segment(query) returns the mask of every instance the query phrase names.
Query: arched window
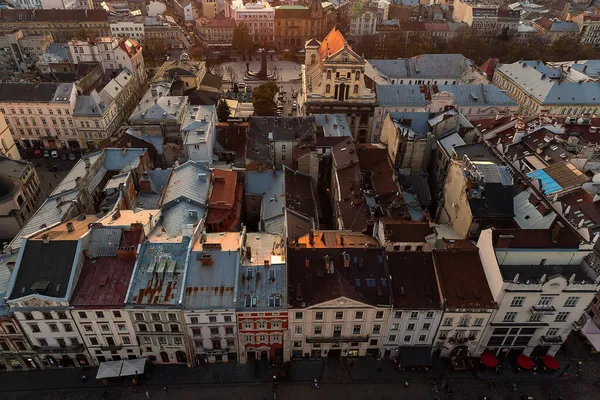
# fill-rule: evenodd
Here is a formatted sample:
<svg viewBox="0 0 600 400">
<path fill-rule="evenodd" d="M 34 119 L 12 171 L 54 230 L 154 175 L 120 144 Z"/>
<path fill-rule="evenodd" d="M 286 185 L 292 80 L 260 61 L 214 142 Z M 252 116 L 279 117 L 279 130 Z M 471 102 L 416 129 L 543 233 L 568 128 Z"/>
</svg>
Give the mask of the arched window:
<svg viewBox="0 0 600 400">
<path fill-rule="evenodd" d="M 355 76 L 355 80 L 359 80 L 360 78 L 360 71 L 356 71 Z"/>
<path fill-rule="evenodd" d="M 330 80 L 331 78 L 331 70 L 328 70 L 327 73 L 327 80 Z"/>
<path fill-rule="evenodd" d="M 329 94 L 330 92 L 331 86 L 332 85 L 328 84 L 327 83 L 325 93 Z"/>
<path fill-rule="evenodd" d="M 359 86 L 357 85 L 355 85 L 353 90 L 353 94 L 358 94 L 359 90 Z"/>
</svg>

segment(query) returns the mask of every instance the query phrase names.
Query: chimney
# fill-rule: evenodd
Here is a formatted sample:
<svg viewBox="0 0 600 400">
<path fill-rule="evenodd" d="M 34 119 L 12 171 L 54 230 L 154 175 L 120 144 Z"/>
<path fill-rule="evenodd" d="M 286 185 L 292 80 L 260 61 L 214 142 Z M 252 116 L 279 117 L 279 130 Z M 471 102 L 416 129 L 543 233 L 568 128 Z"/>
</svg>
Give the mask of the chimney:
<svg viewBox="0 0 600 400">
<path fill-rule="evenodd" d="M 584 65 L 582 72 L 585 73 L 586 73 L 587 67 L 587 65 Z"/>
<path fill-rule="evenodd" d="M 73 232 L 74 230 L 74 226 L 72 222 L 68 222 L 66 225 L 67 231 L 69 232 Z"/>
<path fill-rule="evenodd" d="M 119 218 L 120 218 L 121 215 L 119 210 L 118 210 L 112 215 L 112 219 L 115 220 Z"/>
<path fill-rule="evenodd" d="M 171 101 L 172 100 L 168 99 L 167 104 L 169 106 L 171 106 Z"/>
<path fill-rule="evenodd" d="M 311 230 L 309 232 L 309 243 L 310 245 L 314 245 L 314 232 L 315 231 Z"/>
<path fill-rule="evenodd" d="M 88 159 L 90 158 L 85 157 L 87 158 L 84 158 L 85 167 L 86 169 L 90 168 L 91 164 L 90 160 Z"/>
<path fill-rule="evenodd" d="M 204 181 L 206 181 L 206 173 L 198 173 L 198 176 L 199 180 Z"/>
<path fill-rule="evenodd" d="M 42 236 L 42 240 L 44 244 L 48 244 L 50 242 L 49 237 L 49 235 L 47 234 L 43 234 Z"/>
</svg>

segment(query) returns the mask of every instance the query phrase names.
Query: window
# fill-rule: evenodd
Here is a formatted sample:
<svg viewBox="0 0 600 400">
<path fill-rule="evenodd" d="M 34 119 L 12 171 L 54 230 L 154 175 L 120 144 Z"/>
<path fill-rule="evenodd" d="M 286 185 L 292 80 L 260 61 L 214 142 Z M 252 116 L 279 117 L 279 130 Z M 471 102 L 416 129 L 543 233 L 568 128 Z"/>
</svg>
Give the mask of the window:
<svg viewBox="0 0 600 400">
<path fill-rule="evenodd" d="M 388 337 L 388 341 L 391 342 L 395 342 L 396 340 L 396 335 L 391 335 Z"/>
<path fill-rule="evenodd" d="M 358 85 L 354 85 L 353 92 L 353 94 L 358 94 L 359 90 L 359 86 Z"/>
<path fill-rule="evenodd" d="M 381 330 L 381 325 L 375 325 L 374 324 L 372 333 L 375 334 L 380 334 Z"/>
<path fill-rule="evenodd" d="M 440 331 L 439 336 L 439 338 L 444 340 L 447 339 L 449 331 Z"/>
<path fill-rule="evenodd" d="M 410 335 L 405 335 L 403 339 L 404 342 L 406 343 L 410 343 L 412 339 L 412 336 Z"/>
<path fill-rule="evenodd" d="M 163 332 L 163 326 L 160 324 L 154 324 L 154 330 L 157 332 Z"/>
<path fill-rule="evenodd" d="M 209 316 L 209 323 L 216 323 L 217 321 L 217 320 L 216 316 Z"/>
<path fill-rule="evenodd" d="M 570 314 L 570 312 L 559 312 L 556 317 L 555 320 L 555 322 L 562 322 L 566 321 L 568 317 Z"/>
<path fill-rule="evenodd" d="M 210 334 L 213 335 L 219 335 L 219 331 L 218 327 L 211 327 L 210 330 Z"/>
<path fill-rule="evenodd" d="M 546 334 L 546 336 L 553 337 L 558 335 L 559 329 L 560 328 L 549 328 Z"/>
<path fill-rule="evenodd" d="M 168 344 L 167 343 L 167 341 L 165 337 L 161 336 L 159 336 L 158 339 L 159 344 L 164 345 Z"/>
<path fill-rule="evenodd" d="M 504 317 L 503 321 L 507 322 L 511 322 L 515 321 L 516 317 L 518 313 L 516 312 L 507 312 Z"/>
<path fill-rule="evenodd" d="M 227 327 L 225 327 L 225 334 L 228 335 L 232 335 L 234 333 L 233 328 L 234 327 L 229 326 Z"/>
<path fill-rule="evenodd" d="M 113 314 L 114 318 L 121 318 L 121 314 L 120 311 L 113 311 Z"/>
<path fill-rule="evenodd" d="M 180 325 L 175 324 L 171 324 L 170 327 L 171 332 L 178 332 L 180 331 L 179 326 Z"/>
<path fill-rule="evenodd" d="M 55 324 L 48 324 L 48 326 L 51 332 L 59 332 L 58 326 Z"/>
<path fill-rule="evenodd" d="M 418 341 L 421 342 L 425 342 L 427 338 L 427 335 L 422 334 L 420 335 L 419 336 Z"/>
<path fill-rule="evenodd" d="M 403 318 L 402 317 L 402 311 L 395 311 L 394 316 L 394 318 L 399 319 Z"/>
<path fill-rule="evenodd" d="M 96 311 L 96 317 L 99 319 L 103 319 L 104 317 L 104 315 L 102 311 Z"/>
<path fill-rule="evenodd" d="M 244 328 L 249 330 L 252 329 L 253 329 L 253 325 L 252 323 L 247 321 L 246 323 L 245 321 Z"/>
<path fill-rule="evenodd" d="M 198 317 L 190 317 L 190 323 L 193 324 L 198 324 Z"/>
<path fill-rule="evenodd" d="M 339 312 L 339 311 L 335 313 L 335 319 L 338 320 L 342 320 L 343 318 L 343 312 Z"/>
<path fill-rule="evenodd" d="M 93 329 L 91 325 L 83 325 L 84 331 L 87 332 L 93 332 Z"/>
<path fill-rule="evenodd" d="M 294 347 L 299 348 L 297 347 L 302 347 L 302 342 L 300 341 L 294 341 Z"/>
<path fill-rule="evenodd" d="M 65 332 L 72 332 L 73 330 L 71 324 L 66 323 L 64 324 L 63 325 Z"/>
<path fill-rule="evenodd" d="M 414 331 L 415 329 L 415 323 L 409 323 L 407 326 L 407 330 L 410 331 Z"/>
<path fill-rule="evenodd" d="M 476 318 L 474 321 L 473 327 L 474 326 L 482 326 L 483 322 L 483 318 Z"/>
<path fill-rule="evenodd" d="M 331 85 L 329 84 L 327 84 L 326 87 L 325 93 L 328 94 L 330 93 L 331 89 Z"/>
<path fill-rule="evenodd" d="M 47 320 L 49 320 L 53 319 L 52 314 L 49 312 L 43 312 L 42 315 L 43 313 L 43 318 Z"/>
<path fill-rule="evenodd" d="M 411 312 L 410 320 L 411 319 L 418 319 L 419 313 L 417 312 Z"/>
<path fill-rule="evenodd" d="M 542 315 L 540 314 L 534 314 L 529 316 L 529 322 L 540 322 L 542 319 Z"/>
<path fill-rule="evenodd" d="M 512 307 L 520 307 L 522 306 L 525 299 L 525 297 L 521 296 L 516 296 L 512 299 L 511 306 Z"/>
<path fill-rule="evenodd" d="M 119 323 L 121 324 L 117 324 L 117 329 L 122 332 L 127 330 L 126 327 L 126 326 L 127 325 Z"/>
<path fill-rule="evenodd" d="M 48 346 L 48 343 L 46 339 L 38 339 L 39 346 L 43 347 Z"/>
<path fill-rule="evenodd" d="M 458 326 L 463 327 L 469 326 L 468 325 L 468 319 L 463 317 L 462 316 L 459 320 Z"/>
<path fill-rule="evenodd" d="M 148 330 L 146 325 L 144 324 L 139 324 L 138 327 L 138 331 L 141 332 L 147 332 Z"/>
<path fill-rule="evenodd" d="M 121 339 L 122 339 L 122 343 L 126 345 L 130 345 L 131 343 L 130 337 L 128 336 L 122 336 Z"/>
<path fill-rule="evenodd" d="M 294 334 L 297 335 L 302 335 L 302 326 L 295 326 L 294 329 Z"/>
<path fill-rule="evenodd" d="M 135 320 L 140 321 L 144 321 L 144 318 L 143 313 L 135 313 Z"/>
<path fill-rule="evenodd" d="M 361 311 L 357 311 L 355 315 L 355 319 L 363 319 L 363 312 Z"/>
<path fill-rule="evenodd" d="M 303 312 L 296 312 L 295 315 L 295 320 L 302 320 L 303 318 Z"/>
<path fill-rule="evenodd" d="M 40 331 L 40 329 L 38 325 L 36 324 L 29 324 L 30 328 L 33 333 L 39 333 Z"/>
<path fill-rule="evenodd" d="M 315 320 L 323 320 L 323 312 L 315 312 Z"/>
<path fill-rule="evenodd" d="M 197 328 L 193 328 L 192 331 L 193 336 L 196 337 L 201 336 L 201 329 Z"/>
<path fill-rule="evenodd" d="M 360 78 L 360 71 L 356 71 L 355 76 L 355 80 L 359 80 Z"/>
<path fill-rule="evenodd" d="M 564 305 L 564 307 L 575 307 L 580 299 L 580 297 L 568 297 Z"/>
<path fill-rule="evenodd" d="M 434 317 L 434 312 L 432 311 L 427 311 L 426 316 L 425 318 L 428 319 L 433 319 Z"/>
<path fill-rule="evenodd" d="M 67 317 L 66 313 L 62 312 L 57 312 L 58 319 L 67 319 Z"/>
<path fill-rule="evenodd" d="M 453 323 L 453 318 L 445 318 L 442 325 L 445 326 L 451 326 Z"/>
<path fill-rule="evenodd" d="M 366 278 L 365 281 L 366 286 L 369 287 L 375 287 L 376 285 L 376 280 L 372 278 Z"/>
<path fill-rule="evenodd" d="M 361 330 L 361 325 L 354 325 L 353 328 L 353 334 L 356 335 L 360 334 Z"/>
<path fill-rule="evenodd" d="M 422 330 L 430 330 L 431 324 L 429 323 L 424 323 L 422 327 Z"/>
<path fill-rule="evenodd" d="M 259 321 L 258 324 L 258 329 L 265 329 L 266 327 L 266 323 L 263 321 Z"/>
<path fill-rule="evenodd" d="M 384 312 L 382 311 L 377 311 L 376 314 L 375 318 L 378 319 L 383 319 L 384 315 Z"/>
<path fill-rule="evenodd" d="M 273 321 L 271 324 L 272 328 L 275 329 L 280 329 L 281 325 L 281 322 L 279 321 Z"/>
<path fill-rule="evenodd" d="M 549 296 L 541 296 L 539 300 L 538 301 L 537 306 L 541 307 L 545 307 L 550 305 L 552 301 L 553 297 Z"/>
<path fill-rule="evenodd" d="M 160 314 L 158 313 L 152 313 L 151 316 L 152 320 L 155 321 L 160 321 Z"/>
<path fill-rule="evenodd" d="M 232 316 L 230 315 L 225 315 L 224 318 L 224 322 L 232 322 Z"/>
<path fill-rule="evenodd" d="M 321 325 L 318 325 L 314 326 L 314 334 L 317 335 L 321 335 L 322 333 L 322 327 Z"/>
<path fill-rule="evenodd" d="M 99 343 L 96 337 L 91 337 L 89 338 L 91 345 L 96 346 L 100 345 L 99 344 Z"/>
</svg>

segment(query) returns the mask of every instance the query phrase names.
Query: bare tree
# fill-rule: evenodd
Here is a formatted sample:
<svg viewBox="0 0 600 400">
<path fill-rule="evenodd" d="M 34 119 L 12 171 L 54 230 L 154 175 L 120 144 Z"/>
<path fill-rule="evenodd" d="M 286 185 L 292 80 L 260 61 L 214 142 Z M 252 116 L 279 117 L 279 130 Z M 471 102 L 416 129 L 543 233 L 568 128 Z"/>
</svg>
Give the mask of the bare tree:
<svg viewBox="0 0 600 400">
<path fill-rule="evenodd" d="M 237 74 L 235 70 L 232 65 L 228 65 L 225 69 L 225 72 L 227 76 L 228 76 L 232 86 L 233 86 L 234 83 L 237 82 Z"/>
</svg>

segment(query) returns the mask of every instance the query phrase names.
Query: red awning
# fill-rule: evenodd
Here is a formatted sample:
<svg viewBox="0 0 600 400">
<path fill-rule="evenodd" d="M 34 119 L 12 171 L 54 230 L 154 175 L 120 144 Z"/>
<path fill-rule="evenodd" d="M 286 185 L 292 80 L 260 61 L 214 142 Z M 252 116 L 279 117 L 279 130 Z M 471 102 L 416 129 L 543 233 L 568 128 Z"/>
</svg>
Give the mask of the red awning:
<svg viewBox="0 0 600 400">
<path fill-rule="evenodd" d="M 488 352 L 484 352 L 481 356 L 481 361 L 485 366 L 489 368 L 493 368 L 497 366 L 498 362 L 497 358 L 492 353 Z"/>
<path fill-rule="evenodd" d="M 532 360 L 528 357 L 522 354 L 518 355 L 516 360 L 518 365 L 522 368 L 526 370 L 530 370 L 533 368 L 534 364 Z"/>
<path fill-rule="evenodd" d="M 559 368 L 559 364 L 558 360 L 554 357 L 550 356 L 543 356 L 542 359 L 544 365 L 547 369 L 556 370 Z"/>
</svg>

